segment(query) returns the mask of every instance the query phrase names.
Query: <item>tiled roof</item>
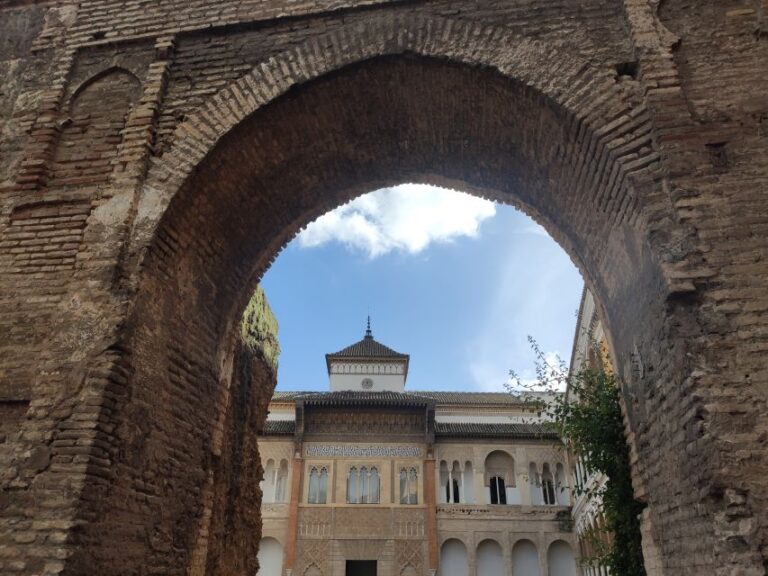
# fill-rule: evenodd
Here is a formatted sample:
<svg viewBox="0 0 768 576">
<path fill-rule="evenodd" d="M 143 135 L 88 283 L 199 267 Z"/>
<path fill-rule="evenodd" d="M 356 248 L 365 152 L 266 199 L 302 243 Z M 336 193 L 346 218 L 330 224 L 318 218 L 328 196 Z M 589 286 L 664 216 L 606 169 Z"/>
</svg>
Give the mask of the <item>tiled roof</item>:
<svg viewBox="0 0 768 576">
<path fill-rule="evenodd" d="M 411 394 L 427 397 L 432 399 L 438 404 L 475 405 L 479 404 L 488 405 L 518 405 L 526 403 L 518 397 L 506 392 L 463 392 L 441 391 L 412 391 Z"/>
<path fill-rule="evenodd" d="M 404 393 L 385 391 L 380 392 L 358 391 L 335 391 L 333 392 L 311 393 L 296 396 L 295 400 L 302 400 L 305 404 L 340 405 L 367 404 L 410 406 L 425 406 L 434 402 L 430 399 L 422 396 Z"/>
<path fill-rule="evenodd" d="M 407 359 L 409 355 L 397 352 L 375 340 L 372 336 L 366 335 L 363 339 L 334 353 L 327 354 L 326 357 L 330 358 L 343 357 L 352 357 L 356 358 L 361 357 L 394 358 Z"/>
<path fill-rule="evenodd" d="M 295 421 L 291 420 L 266 420 L 264 427 L 263 434 L 268 435 L 290 435 L 294 434 L 295 428 Z"/>
<path fill-rule="evenodd" d="M 295 402 L 298 398 L 310 395 L 315 396 L 334 394 L 363 395 L 378 394 L 391 394 L 405 396 L 419 397 L 431 400 L 438 404 L 449 405 L 486 405 L 509 406 L 526 404 L 522 399 L 506 392 L 491 393 L 485 392 L 454 392 L 432 391 L 413 391 L 405 393 L 390 392 L 386 393 L 378 393 L 359 391 L 331 392 L 285 392 L 279 391 L 274 393 L 273 402 Z"/>
<path fill-rule="evenodd" d="M 484 437 L 507 437 L 537 439 L 548 439 L 557 440 L 559 436 L 551 425 L 543 423 L 474 423 L 452 422 L 435 422 L 435 436 L 461 436 Z"/>
</svg>

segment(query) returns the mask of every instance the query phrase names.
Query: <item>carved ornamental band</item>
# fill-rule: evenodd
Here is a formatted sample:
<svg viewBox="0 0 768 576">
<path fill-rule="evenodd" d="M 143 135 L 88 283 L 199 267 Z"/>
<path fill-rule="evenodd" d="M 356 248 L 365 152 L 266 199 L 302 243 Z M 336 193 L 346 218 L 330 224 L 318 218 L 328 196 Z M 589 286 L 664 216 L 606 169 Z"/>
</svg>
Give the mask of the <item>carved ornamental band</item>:
<svg viewBox="0 0 768 576">
<path fill-rule="evenodd" d="M 354 446 L 332 445 L 326 445 L 322 446 L 312 446 L 306 447 L 306 456 L 311 457 L 407 457 L 412 458 L 421 456 L 422 452 L 420 447 L 409 447 L 397 446 L 393 447 L 377 446 Z"/>
</svg>

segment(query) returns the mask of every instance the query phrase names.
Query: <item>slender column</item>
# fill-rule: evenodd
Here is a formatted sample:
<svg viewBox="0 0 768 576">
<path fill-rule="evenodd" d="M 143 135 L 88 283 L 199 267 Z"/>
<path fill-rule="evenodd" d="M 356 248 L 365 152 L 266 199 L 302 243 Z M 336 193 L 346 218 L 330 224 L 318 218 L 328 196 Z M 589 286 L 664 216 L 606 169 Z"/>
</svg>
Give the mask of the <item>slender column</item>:
<svg viewBox="0 0 768 576">
<path fill-rule="evenodd" d="M 426 507 L 425 511 L 428 542 L 428 565 L 430 574 L 434 575 L 438 566 L 438 558 L 436 504 L 435 473 L 435 459 L 426 459 L 424 462 L 424 500 Z"/>
<path fill-rule="evenodd" d="M 447 491 L 448 499 L 448 503 L 454 503 L 453 484 L 452 469 L 448 469 L 448 487 Z"/>
<path fill-rule="evenodd" d="M 291 493 L 287 531 L 285 542 L 284 557 L 284 573 L 290 576 L 292 573 L 295 561 L 296 545 L 298 522 L 298 507 L 301 491 L 301 483 L 303 467 L 303 459 L 299 456 L 302 450 L 299 448 L 297 454 L 293 460 L 292 472 Z"/>
<path fill-rule="evenodd" d="M 459 473 L 459 486 L 460 484 L 459 493 L 459 499 L 460 503 L 466 503 L 466 497 L 464 483 L 464 479 L 465 471 L 460 468 Z"/>
</svg>

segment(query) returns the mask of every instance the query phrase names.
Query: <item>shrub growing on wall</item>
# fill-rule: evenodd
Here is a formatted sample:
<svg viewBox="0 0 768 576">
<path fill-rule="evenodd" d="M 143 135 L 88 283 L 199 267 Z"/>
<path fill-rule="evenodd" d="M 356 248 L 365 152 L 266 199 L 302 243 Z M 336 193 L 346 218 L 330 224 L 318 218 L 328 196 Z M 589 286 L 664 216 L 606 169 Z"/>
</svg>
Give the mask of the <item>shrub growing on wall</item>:
<svg viewBox="0 0 768 576">
<path fill-rule="evenodd" d="M 609 544 L 595 547 L 595 557 L 582 559 L 585 564 L 598 564 L 609 568 L 613 576 L 645 576 L 642 552 L 639 516 L 644 505 L 634 499 L 631 477 L 629 448 L 627 444 L 620 402 L 620 386 L 613 372 L 594 367 L 586 367 L 571 375 L 562 361 L 558 359 L 555 364 L 550 363 L 534 340 L 529 338 L 536 357 L 536 385 L 523 385 L 522 380 L 512 371 L 509 388 L 518 395 L 521 389 L 535 389 L 545 391 L 547 395 L 531 395 L 530 400 L 539 404 L 541 412 L 550 416 L 568 449 L 581 456 L 588 473 L 603 473 L 608 477 L 598 494 L 587 494 L 588 497 L 600 497 L 607 530 L 610 534 Z M 590 488 L 576 486 L 575 494 L 583 493 Z"/>
</svg>

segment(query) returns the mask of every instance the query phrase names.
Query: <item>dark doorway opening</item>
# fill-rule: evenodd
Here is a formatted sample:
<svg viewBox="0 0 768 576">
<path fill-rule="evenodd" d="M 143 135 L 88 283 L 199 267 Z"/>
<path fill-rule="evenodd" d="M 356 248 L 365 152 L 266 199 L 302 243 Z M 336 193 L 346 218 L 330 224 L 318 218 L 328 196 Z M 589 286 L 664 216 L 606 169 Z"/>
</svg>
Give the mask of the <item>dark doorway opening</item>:
<svg viewBox="0 0 768 576">
<path fill-rule="evenodd" d="M 377 572 L 377 560 L 346 560 L 346 571 L 345 576 L 376 576 Z"/>
</svg>

